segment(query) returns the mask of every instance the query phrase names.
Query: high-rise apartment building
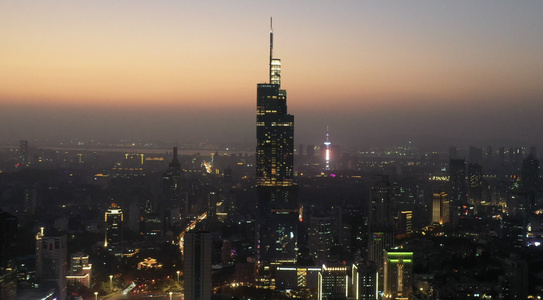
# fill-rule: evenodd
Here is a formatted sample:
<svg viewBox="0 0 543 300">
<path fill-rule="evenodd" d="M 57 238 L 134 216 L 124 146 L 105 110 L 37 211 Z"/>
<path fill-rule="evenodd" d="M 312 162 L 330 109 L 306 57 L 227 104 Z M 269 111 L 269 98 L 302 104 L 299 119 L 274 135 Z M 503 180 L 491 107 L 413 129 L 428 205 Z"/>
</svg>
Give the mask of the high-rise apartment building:
<svg viewBox="0 0 543 300">
<path fill-rule="evenodd" d="M 257 244 L 257 259 L 259 263 L 274 262 L 295 262 L 297 255 L 298 218 L 298 206 L 296 194 L 296 187 L 293 180 L 294 132 L 294 117 L 287 112 L 286 91 L 281 89 L 280 70 L 280 60 L 273 58 L 273 31 L 270 31 L 270 48 L 269 77 L 270 83 L 257 84 L 257 121 L 256 176 L 259 199 L 258 203 Z"/>
<path fill-rule="evenodd" d="M 184 239 L 184 271 L 185 281 L 184 285 L 185 293 L 185 299 L 190 300 L 211 300 L 212 284 L 211 280 L 212 270 L 212 237 L 210 232 L 197 231 L 195 232 L 186 232 Z"/>
</svg>

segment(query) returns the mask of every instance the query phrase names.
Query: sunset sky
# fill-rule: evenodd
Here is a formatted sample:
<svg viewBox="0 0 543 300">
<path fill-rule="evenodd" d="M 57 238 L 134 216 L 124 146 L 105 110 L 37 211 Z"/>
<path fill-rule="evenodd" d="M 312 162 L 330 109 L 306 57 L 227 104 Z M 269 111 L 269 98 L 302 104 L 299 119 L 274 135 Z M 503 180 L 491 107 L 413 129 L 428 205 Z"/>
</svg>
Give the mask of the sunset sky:
<svg viewBox="0 0 543 300">
<path fill-rule="evenodd" d="M 255 138 L 256 84 L 267 81 L 269 19 L 273 16 L 275 40 L 274 55 L 282 60 L 282 87 L 287 90 L 289 112 L 295 115 L 296 143 L 323 143 L 327 124 L 334 142 L 345 145 L 362 145 L 377 137 L 407 139 L 424 136 L 456 139 L 513 140 L 540 145 L 543 128 L 543 1 L 207 1 L 22 1 L 0 1 L 0 139 L 132 137 L 143 139 L 241 141 L 251 143 Z"/>
</svg>

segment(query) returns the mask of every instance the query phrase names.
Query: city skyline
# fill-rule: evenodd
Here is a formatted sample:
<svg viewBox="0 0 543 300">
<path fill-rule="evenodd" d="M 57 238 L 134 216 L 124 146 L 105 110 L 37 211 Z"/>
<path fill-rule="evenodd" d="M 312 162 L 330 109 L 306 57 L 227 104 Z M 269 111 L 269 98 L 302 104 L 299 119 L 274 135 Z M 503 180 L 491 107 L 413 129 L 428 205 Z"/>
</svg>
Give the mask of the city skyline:
<svg viewBox="0 0 543 300">
<path fill-rule="evenodd" d="M 376 139 L 431 137 L 517 141 L 536 144 L 539 131 L 543 129 L 541 121 L 543 90 L 539 82 L 543 72 L 540 56 L 543 45 L 538 32 L 543 26 L 543 3 L 525 1 L 513 3 L 503 1 L 438 3 L 423 1 L 343 4 L 316 1 L 310 4 L 282 2 L 265 3 L 217 2 L 183 4 L 174 1 L 117 3 L 75 3 L 60 1 L 42 3 L 22 2 L 0 4 L 0 16 L 4 21 L 0 34 L 5 43 L 0 53 L 3 58 L 0 70 L 0 102 L 4 108 L 0 114 L 0 126 L 7 129 L 3 139 L 25 139 L 67 137 L 97 138 L 105 137 L 159 138 L 167 140 L 205 139 L 254 143 L 254 82 L 266 82 L 268 75 L 260 66 L 266 63 L 266 37 L 261 34 L 268 29 L 270 15 L 275 18 L 276 43 L 283 45 L 277 53 L 285 65 L 284 87 L 289 91 L 289 109 L 297 118 L 296 143 L 320 143 L 327 124 L 336 145 L 365 145 Z"/>
</svg>

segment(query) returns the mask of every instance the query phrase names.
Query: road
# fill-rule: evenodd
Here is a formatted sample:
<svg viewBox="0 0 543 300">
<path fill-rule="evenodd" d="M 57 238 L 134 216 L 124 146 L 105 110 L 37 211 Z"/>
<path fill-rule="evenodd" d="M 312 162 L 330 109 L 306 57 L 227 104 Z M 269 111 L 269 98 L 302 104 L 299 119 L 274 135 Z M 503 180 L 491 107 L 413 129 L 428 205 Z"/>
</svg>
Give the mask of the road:
<svg viewBox="0 0 543 300">
<path fill-rule="evenodd" d="M 145 295 L 139 295 L 133 294 L 131 293 L 127 295 L 123 295 L 122 293 L 117 293 L 101 298 L 98 299 L 109 300 L 163 300 L 168 300 L 170 299 L 169 295 L 165 294 Z M 182 293 L 174 293 L 172 296 L 172 300 L 178 300 L 183 299 L 184 294 Z"/>
</svg>

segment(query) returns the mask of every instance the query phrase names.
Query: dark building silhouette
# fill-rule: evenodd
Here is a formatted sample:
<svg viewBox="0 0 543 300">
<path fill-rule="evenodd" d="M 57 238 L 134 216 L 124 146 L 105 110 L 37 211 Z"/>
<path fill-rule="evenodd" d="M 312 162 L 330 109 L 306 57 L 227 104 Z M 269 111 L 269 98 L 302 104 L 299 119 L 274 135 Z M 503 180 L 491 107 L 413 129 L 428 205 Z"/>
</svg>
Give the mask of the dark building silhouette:
<svg viewBox="0 0 543 300">
<path fill-rule="evenodd" d="M 397 225 L 396 234 L 409 234 L 413 233 L 413 227 L 412 222 L 413 212 L 411 211 L 402 211 L 398 213 L 398 220 Z"/>
<path fill-rule="evenodd" d="M 378 281 L 376 273 L 377 273 L 377 268 L 374 262 L 365 262 L 363 263 L 353 264 L 352 268 L 353 284 L 353 291 L 354 299 L 369 300 L 373 300 L 377 299 L 377 287 Z"/>
<path fill-rule="evenodd" d="M 67 281 L 66 277 L 67 273 L 67 243 L 66 234 L 64 233 L 52 230 L 45 235 L 43 227 L 40 232 L 36 235 L 36 254 L 37 258 L 36 263 L 36 276 L 38 281 L 42 286 L 44 288 L 51 288 L 55 290 L 55 294 L 59 300 L 63 300 L 67 299 Z"/>
<path fill-rule="evenodd" d="M 512 147 L 510 147 L 508 151 L 508 162 L 511 164 L 513 164 L 515 159 L 515 149 Z"/>
<path fill-rule="evenodd" d="M 18 223 L 16 217 L 0 209 L 0 299 L 15 300 L 17 296 L 17 246 L 17 239 Z"/>
<path fill-rule="evenodd" d="M 484 150 L 484 160 L 483 162 L 485 169 L 486 170 L 492 166 L 493 164 L 493 150 L 491 146 L 487 146 Z"/>
<path fill-rule="evenodd" d="M 150 210 L 147 210 L 144 215 L 143 221 L 141 225 L 142 225 L 142 233 L 146 238 L 151 239 L 156 239 L 162 236 L 164 227 L 162 223 L 162 220 L 159 213 L 154 212 Z"/>
<path fill-rule="evenodd" d="M 270 83 L 257 84 L 257 126 L 256 171 L 257 188 L 259 198 L 258 203 L 257 258 L 260 263 L 279 261 L 284 262 L 295 262 L 297 255 L 297 240 L 298 206 L 296 194 L 296 187 L 293 181 L 294 127 L 294 116 L 287 113 L 286 92 L 280 88 L 280 60 L 273 58 L 273 32 L 270 32 Z"/>
<path fill-rule="evenodd" d="M 210 232 L 196 231 L 198 232 L 187 232 L 184 238 L 184 271 L 185 281 L 184 285 L 185 293 L 185 299 L 190 300 L 211 300 L 212 284 L 211 280 L 212 270 L 212 237 Z"/>
<path fill-rule="evenodd" d="M 26 140 L 21 140 L 20 143 L 19 163 L 19 165 L 20 167 L 27 166 L 29 162 L 28 159 L 29 154 L 28 153 L 28 141 Z"/>
<path fill-rule="evenodd" d="M 457 205 L 466 202 L 466 163 L 465 159 L 450 159 L 449 168 L 450 184 L 450 188 L 449 199 L 453 204 Z"/>
<path fill-rule="evenodd" d="M 458 151 L 457 147 L 453 146 L 450 146 L 448 151 L 449 153 L 449 158 L 453 159 L 457 159 L 458 155 Z"/>
<path fill-rule="evenodd" d="M 308 243 L 309 252 L 314 261 L 317 265 L 321 265 L 324 263 L 326 263 L 330 256 L 330 251 L 331 245 L 333 241 L 331 230 L 332 225 L 331 222 L 331 218 L 327 216 L 311 215 L 310 220 Z"/>
<path fill-rule="evenodd" d="M 310 158 L 314 157 L 315 155 L 315 146 L 313 145 L 307 145 L 306 148 L 306 156 Z"/>
<path fill-rule="evenodd" d="M 168 227 L 174 223 L 179 222 L 179 215 L 183 216 L 185 213 L 181 187 L 182 173 L 181 166 L 178 157 L 177 147 L 174 147 L 172 160 L 169 164 L 169 169 L 163 174 L 163 197 L 164 225 Z"/>
<path fill-rule="evenodd" d="M 532 209 L 536 204 L 539 205 L 539 203 L 536 203 L 540 189 L 539 168 L 539 160 L 536 159 L 534 155 L 531 154 L 522 161 L 521 178 L 521 192 L 526 194 L 528 208 Z"/>
<path fill-rule="evenodd" d="M 482 178 L 482 165 L 474 163 L 469 163 L 468 166 L 468 203 L 473 204 L 480 204 L 482 200 L 482 185 L 483 187 Z"/>
<path fill-rule="evenodd" d="M 371 231 L 380 231 L 391 230 L 393 223 L 393 210 L 392 187 L 388 179 L 388 176 L 375 176 L 375 181 L 371 187 L 370 198 L 369 226 Z"/>
<path fill-rule="evenodd" d="M 368 261 L 375 262 L 379 276 L 378 284 L 381 291 L 383 286 L 384 266 L 383 255 L 385 250 L 390 250 L 393 246 L 393 227 L 394 223 L 393 212 L 393 194 L 392 187 L 387 176 L 376 176 L 370 191 L 369 223 L 368 250 Z"/>
<path fill-rule="evenodd" d="M 468 159 L 469 157 L 468 162 L 472 164 L 477 164 L 482 165 L 483 163 L 483 149 L 472 146 L 470 146 L 469 148 Z"/>
<path fill-rule="evenodd" d="M 500 147 L 498 151 L 498 156 L 499 166 L 502 167 L 504 166 L 505 162 L 505 149 L 504 147 Z"/>
</svg>

